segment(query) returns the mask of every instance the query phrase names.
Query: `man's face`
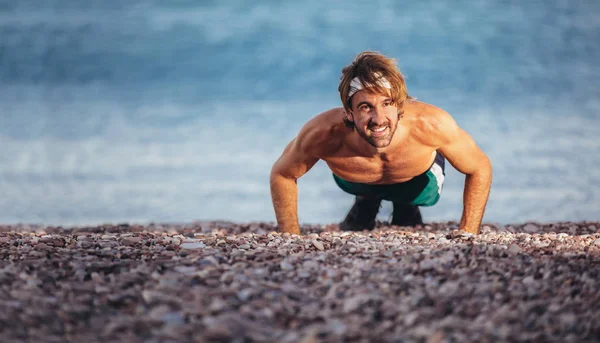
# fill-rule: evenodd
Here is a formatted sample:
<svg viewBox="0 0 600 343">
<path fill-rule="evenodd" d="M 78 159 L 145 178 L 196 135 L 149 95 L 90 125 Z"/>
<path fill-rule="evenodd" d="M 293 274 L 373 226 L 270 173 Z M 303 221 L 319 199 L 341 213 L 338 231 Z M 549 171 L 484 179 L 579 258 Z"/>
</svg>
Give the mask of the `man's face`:
<svg viewBox="0 0 600 343">
<path fill-rule="evenodd" d="M 399 112 L 391 97 L 387 95 L 376 94 L 361 90 L 354 94 L 352 98 L 352 113 L 347 113 L 347 119 L 353 122 L 358 133 L 363 139 L 376 148 L 382 148 L 386 147 L 390 144 L 397 127 L 399 116 Z"/>
</svg>

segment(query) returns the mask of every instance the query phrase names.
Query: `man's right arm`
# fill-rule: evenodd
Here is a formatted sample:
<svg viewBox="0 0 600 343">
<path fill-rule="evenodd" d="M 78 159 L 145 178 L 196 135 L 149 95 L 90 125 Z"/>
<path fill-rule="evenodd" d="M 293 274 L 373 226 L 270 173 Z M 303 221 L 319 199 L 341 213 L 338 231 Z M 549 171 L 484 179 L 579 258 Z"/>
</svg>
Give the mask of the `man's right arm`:
<svg viewBox="0 0 600 343">
<path fill-rule="evenodd" d="M 319 159 L 314 152 L 311 152 L 313 144 L 311 137 L 315 134 L 311 129 L 312 125 L 305 125 L 296 138 L 289 143 L 278 160 L 273 165 L 270 176 L 270 185 L 272 200 L 278 225 L 282 233 L 300 234 L 297 205 L 298 201 L 298 196 L 297 179 L 310 170 Z"/>
</svg>

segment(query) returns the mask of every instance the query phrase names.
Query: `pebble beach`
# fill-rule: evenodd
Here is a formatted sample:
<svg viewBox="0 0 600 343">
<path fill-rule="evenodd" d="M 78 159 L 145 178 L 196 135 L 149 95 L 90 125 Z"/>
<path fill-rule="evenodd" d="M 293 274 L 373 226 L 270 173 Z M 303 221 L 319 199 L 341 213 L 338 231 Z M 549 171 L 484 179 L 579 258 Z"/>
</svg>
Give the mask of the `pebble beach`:
<svg viewBox="0 0 600 343">
<path fill-rule="evenodd" d="M 273 223 L 194 222 L 189 224 L 108 225 L 84 227 L 54 227 L 30 225 L 0 226 L 0 337 L 7 342 L 293 342 L 562 342 L 600 342 L 600 222 L 527 223 L 515 225 L 484 225 L 479 236 L 457 231 L 456 222 L 436 223 L 414 227 L 397 227 L 379 223 L 374 231 L 341 232 L 337 225 L 304 225 L 301 236 L 278 233 Z"/>
</svg>

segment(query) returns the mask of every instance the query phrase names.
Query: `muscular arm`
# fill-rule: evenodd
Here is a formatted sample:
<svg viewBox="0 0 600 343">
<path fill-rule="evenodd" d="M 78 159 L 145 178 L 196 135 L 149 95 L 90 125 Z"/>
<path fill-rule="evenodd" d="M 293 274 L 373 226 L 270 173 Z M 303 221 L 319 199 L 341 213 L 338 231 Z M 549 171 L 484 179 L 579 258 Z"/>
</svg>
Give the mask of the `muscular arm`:
<svg viewBox="0 0 600 343">
<path fill-rule="evenodd" d="M 335 140 L 332 136 L 330 120 L 336 113 L 332 110 L 316 117 L 304 125 L 297 137 L 290 142 L 284 150 L 281 156 L 272 167 L 270 178 L 271 195 L 278 225 L 282 233 L 300 234 L 297 208 L 298 196 L 297 179 L 310 170 L 319 159 L 322 150 L 335 146 Z"/>
<path fill-rule="evenodd" d="M 300 234 L 297 209 L 297 200 L 298 196 L 297 179 L 306 173 L 318 160 L 302 151 L 301 143 L 297 137 L 290 142 L 279 159 L 275 163 L 272 168 L 270 176 L 270 182 L 271 196 L 278 225 L 282 233 Z"/>
<path fill-rule="evenodd" d="M 459 127 L 451 117 L 446 113 L 442 111 L 436 115 L 437 117 L 436 124 L 440 142 L 438 149 L 442 154 L 452 165 L 456 169 L 465 175 L 465 183 L 463 197 L 463 210 L 459 229 L 476 234 L 479 232 L 486 205 L 488 200 L 492 178 L 492 168 L 490 160 L 486 155 L 476 144 L 470 135 Z"/>
</svg>

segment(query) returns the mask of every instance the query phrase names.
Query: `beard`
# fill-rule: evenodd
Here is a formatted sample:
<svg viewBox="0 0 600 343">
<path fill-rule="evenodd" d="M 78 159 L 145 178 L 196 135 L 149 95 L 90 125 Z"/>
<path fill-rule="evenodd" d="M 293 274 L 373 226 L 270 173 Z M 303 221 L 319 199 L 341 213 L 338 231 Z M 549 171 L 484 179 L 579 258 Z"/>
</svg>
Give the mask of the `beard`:
<svg viewBox="0 0 600 343">
<path fill-rule="evenodd" d="M 356 127 L 358 133 L 365 141 L 371 145 L 376 148 L 384 148 L 388 146 L 391 142 L 397 127 L 399 121 L 396 121 L 395 125 L 388 121 L 387 123 L 381 124 L 376 124 L 371 122 L 368 124 L 366 129 Z M 373 133 L 372 129 L 376 127 L 381 128 L 387 126 L 387 131 L 384 135 L 380 136 L 373 136 Z M 398 120 L 400 119 L 401 115 L 399 112 L 398 116 Z"/>
</svg>

